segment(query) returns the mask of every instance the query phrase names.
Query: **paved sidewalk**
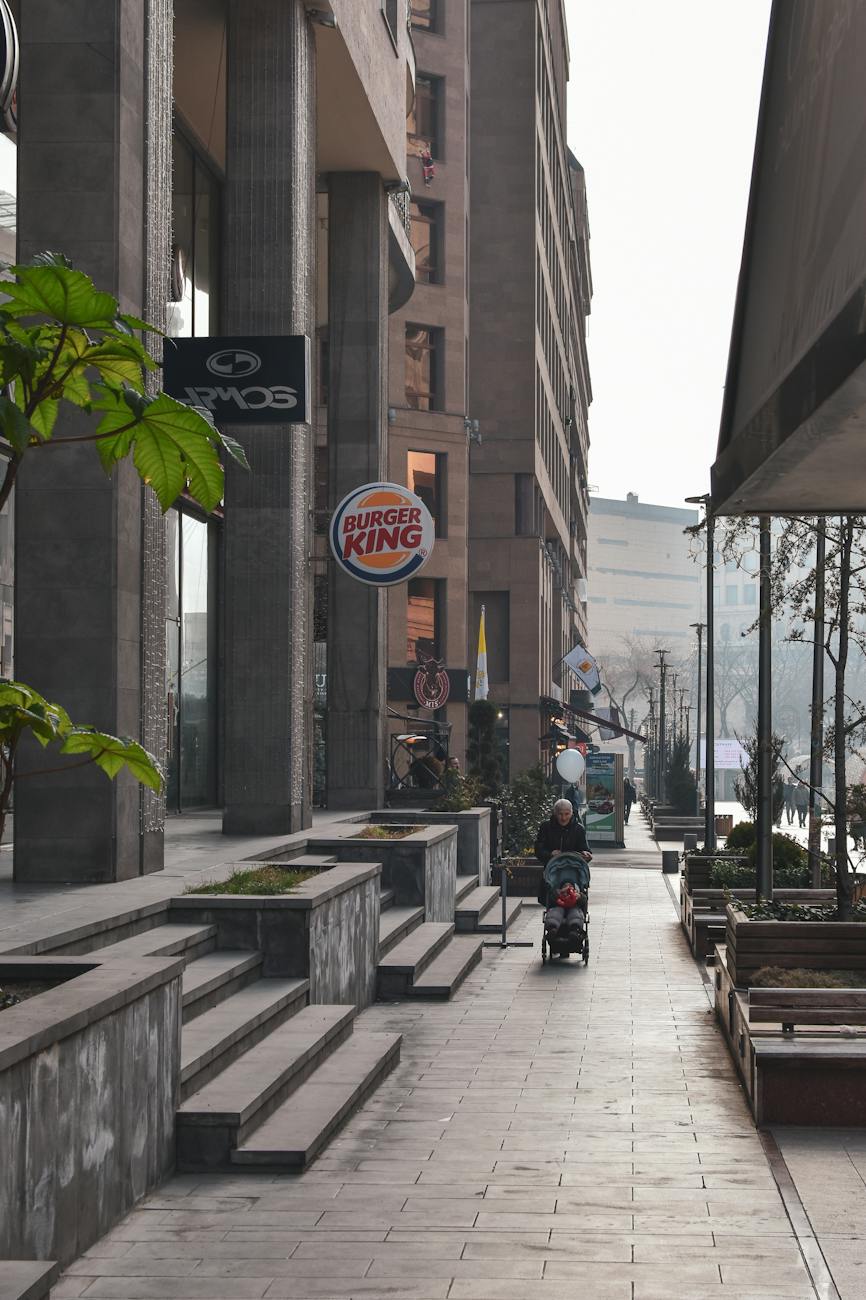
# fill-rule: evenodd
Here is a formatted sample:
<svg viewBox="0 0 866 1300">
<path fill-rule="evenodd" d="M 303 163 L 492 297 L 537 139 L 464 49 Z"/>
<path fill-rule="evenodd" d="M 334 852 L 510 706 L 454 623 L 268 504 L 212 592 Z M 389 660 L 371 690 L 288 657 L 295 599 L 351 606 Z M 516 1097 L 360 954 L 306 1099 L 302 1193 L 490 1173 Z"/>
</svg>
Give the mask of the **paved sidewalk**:
<svg viewBox="0 0 866 1300">
<path fill-rule="evenodd" d="M 538 947 L 489 954 L 450 1004 L 377 1006 L 363 1016 L 366 1027 L 404 1031 L 402 1063 L 308 1174 L 297 1177 L 177 1176 L 69 1269 L 52 1295 L 112 1300 L 291 1298 L 450 1300 L 687 1300 L 718 1295 L 720 1300 L 804 1300 L 815 1295 L 794 1230 L 713 1021 L 699 970 L 688 955 L 662 873 L 612 866 L 596 872 L 592 883 L 592 963 L 540 964 Z M 517 936 L 538 939 L 541 912 L 530 906 Z"/>
</svg>

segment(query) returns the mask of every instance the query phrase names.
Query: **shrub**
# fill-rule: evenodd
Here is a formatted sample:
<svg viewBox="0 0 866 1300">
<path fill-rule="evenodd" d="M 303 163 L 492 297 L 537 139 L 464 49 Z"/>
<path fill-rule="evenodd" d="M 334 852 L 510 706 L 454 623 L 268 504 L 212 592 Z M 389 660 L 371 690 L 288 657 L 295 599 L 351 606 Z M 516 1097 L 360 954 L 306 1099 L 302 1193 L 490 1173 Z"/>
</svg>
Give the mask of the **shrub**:
<svg viewBox="0 0 866 1300">
<path fill-rule="evenodd" d="M 749 820 L 735 825 L 726 839 L 726 849 L 746 849 L 756 842 L 756 829 L 754 823 Z"/>
<path fill-rule="evenodd" d="M 469 776 L 477 779 L 485 797 L 495 794 L 499 787 L 502 777 L 502 767 L 495 734 L 497 709 L 489 700 L 476 700 L 469 706 L 468 715 L 467 767 Z"/>
<path fill-rule="evenodd" d="M 504 812 L 505 824 L 503 848 L 506 856 L 531 855 L 539 825 L 550 816 L 556 793 L 547 782 L 541 765 L 538 764 L 516 777 L 514 781 L 503 789 L 500 800 Z"/>
<path fill-rule="evenodd" d="M 431 807 L 431 811 L 444 812 L 460 812 L 479 806 L 486 797 L 480 780 L 472 776 L 463 777 L 456 769 L 447 769 L 443 779 L 444 793 Z"/>
<path fill-rule="evenodd" d="M 223 894 L 269 896 L 289 893 L 299 884 L 319 874 L 317 870 L 294 870 L 288 865 L 266 864 L 257 868 L 236 870 L 224 881 L 190 887 L 184 893 L 200 895 L 218 895 Z"/>
<path fill-rule="evenodd" d="M 760 968 L 749 981 L 751 987 L 771 988 L 866 988 L 866 971 L 837 969 L 817 970 L 802 968 L 787 969 L 778 967 L 769 966 Z"/>
</svg>

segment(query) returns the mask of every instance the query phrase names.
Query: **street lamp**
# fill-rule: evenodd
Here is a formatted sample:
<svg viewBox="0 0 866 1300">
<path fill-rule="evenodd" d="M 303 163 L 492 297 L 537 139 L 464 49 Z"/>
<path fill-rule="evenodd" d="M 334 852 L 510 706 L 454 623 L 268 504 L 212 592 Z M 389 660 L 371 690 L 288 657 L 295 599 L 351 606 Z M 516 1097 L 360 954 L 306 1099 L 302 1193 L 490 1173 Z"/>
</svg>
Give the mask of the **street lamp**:
<svg viewBox="0 0 866 1300">
<path fill-rule="evenodd" d="M 660 676 L 658 737 L 657 756 L 658 766 L 657 797 L 662 804 L 666 799 L 666 678 L 667 666 L 664 657 L 670 652 L 666 649 L 657 649 L 652 652 L 660 656 L 658 665 Z"/>
<path fill-rule="evenodd" d="M 714 523 L 710 493 L 687 497 L 686 502 L 690 504 L 702 504 L 705 509 L 706 542 L 707 552 L 706 599 L 707 656 L 706 673 L 706 697 L 707 703 L 706 720 L 705 775 L 705 825 L 704 848 L 711 851 L 716 849 L 715 822 L 715 789 L 714 745 L 715 741 L 714 690 Z"/>
<path fill-rule="evenodd" d="M 697 714 L 696 721 L 696 764 L 695 771 L 696 793 L 696 815 L 700 816 L 700 772 L 701 768 L 700 757 L 701 722 L 701 687 L 702 665 L 702 642 L 703 634 L 706 624 L 702 622 L 696 622 L 689 626 L 697 631 L 698 647 L 697 682 L 696 709 Z"/>
</svg>

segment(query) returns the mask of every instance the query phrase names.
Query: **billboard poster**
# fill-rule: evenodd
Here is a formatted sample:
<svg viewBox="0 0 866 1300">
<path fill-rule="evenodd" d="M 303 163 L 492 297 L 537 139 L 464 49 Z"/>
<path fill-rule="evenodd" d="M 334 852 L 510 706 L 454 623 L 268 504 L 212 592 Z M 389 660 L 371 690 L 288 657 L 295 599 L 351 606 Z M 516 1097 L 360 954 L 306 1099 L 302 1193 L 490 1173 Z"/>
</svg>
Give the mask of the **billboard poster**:
<svg viewBox="0 0 866 1300">
<path fill-rule="evenodd" d="M 589 753 L 586 762 L 586 796 L 587 800 L 586 829 L 589 842 L 616 844 L 621 840 L 617 825 L 617 802 L 621 800 L 620 794 L 622 781 L 617 782 L 617 760 L 622 763 L 622 755 L 597 753 Z"/>
</svg>

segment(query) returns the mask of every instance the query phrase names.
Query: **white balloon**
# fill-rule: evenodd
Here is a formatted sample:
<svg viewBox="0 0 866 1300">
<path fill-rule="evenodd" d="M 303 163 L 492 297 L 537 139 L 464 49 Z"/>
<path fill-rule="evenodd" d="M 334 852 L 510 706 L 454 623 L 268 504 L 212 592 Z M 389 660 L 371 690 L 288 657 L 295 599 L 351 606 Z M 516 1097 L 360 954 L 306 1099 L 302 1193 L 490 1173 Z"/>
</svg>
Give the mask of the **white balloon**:
<svg viewBox="0 0 866 1300">
<path fill-rule="evenodd" d="M 566 782 L 574 784 L 579 781 L 585 769 L 585 761 L 579 750 L 573 749 L 567 749 L 560 752 L 556 760 L 556 768 L 561 778 Z"/>
</svg>

